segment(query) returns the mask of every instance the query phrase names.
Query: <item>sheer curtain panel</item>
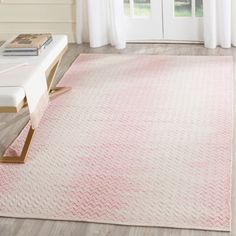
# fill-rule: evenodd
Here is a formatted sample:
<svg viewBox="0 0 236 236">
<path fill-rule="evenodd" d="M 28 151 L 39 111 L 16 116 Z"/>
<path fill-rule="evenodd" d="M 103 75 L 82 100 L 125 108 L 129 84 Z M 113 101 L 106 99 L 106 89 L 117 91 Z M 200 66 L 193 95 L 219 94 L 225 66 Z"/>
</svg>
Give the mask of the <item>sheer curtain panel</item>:
<svg viewBox="0 0 236 236">
<path fill-rule="evenodd" d="M 119 49 L 124 49 L 126 44 L 125 39 L 124 15 L 123 0 L 76 0 L 76 31 L 77 43 L 89 42 L 91 47 L 98 47 L 103 46 L 109 44 Z"/>
<path fill-rule="evenodd" d="M 205 46 L 208 48 L 215 48 L 216 46 L 220 46 L 224 48 L 229 48 L 232 46 L 236 46 L 236 0 L 204 0 L 204 34 Z"/>
</svg>

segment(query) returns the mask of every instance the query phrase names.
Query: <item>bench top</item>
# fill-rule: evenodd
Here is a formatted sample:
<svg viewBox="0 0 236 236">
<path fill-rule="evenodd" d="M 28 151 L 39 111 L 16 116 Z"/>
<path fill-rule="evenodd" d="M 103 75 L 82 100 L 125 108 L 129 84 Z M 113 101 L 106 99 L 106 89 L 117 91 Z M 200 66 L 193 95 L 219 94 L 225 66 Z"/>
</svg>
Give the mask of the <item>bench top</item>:
<svg viewBox="0 0 236 236">
<path fill-rule="evenodd" d="M 18 57 L 13 56 L 7 57 L 9 56 L 0 56 L 0 62 L 4 61 L 3 62 L 11 60 L 22 62 L 26 62 L 32 65 L 40 66 L 45 72 L 50 69 L 50 68 L 52 64 L 56 59 L 63 51 L 67 45 L 68 41 L 67 36 L 63 35 L 54 35 L 53 38 L 53 42 L 38 56 L 16 56 Z M 25 93 L 23 88 L 19 87 L 0 87 L 0 107 L 17 107 L 19 103 L 21 103 L 25 97 Z M 9 42 L 7 42 L 0 48 L 4 48 L 4 46 Z"/>
</svg>

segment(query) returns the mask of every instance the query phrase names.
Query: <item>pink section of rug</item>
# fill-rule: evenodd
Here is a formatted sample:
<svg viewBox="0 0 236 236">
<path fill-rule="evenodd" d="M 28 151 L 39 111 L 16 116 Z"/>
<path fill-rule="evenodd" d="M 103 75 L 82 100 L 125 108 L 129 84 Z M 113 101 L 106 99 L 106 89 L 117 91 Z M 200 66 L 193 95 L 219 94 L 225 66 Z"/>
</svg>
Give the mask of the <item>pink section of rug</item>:
<svg viewBox="0 0 236 236">
<path fill-rule="evenodd" d="M 0 215 L 35 218 L 74 220 L 94 222 L 137 225 L 188 228 L 229 231 L 231 222 L 230 209 L 233 105 L 232 57 L 195 57 L 100 55 L 81 55 L 66 74 L 61 84 L 74 87 L 71 92 L 53 101 L 47 111 L 36 134 L 26 165 L 0 165 Z M 11 148 L 17 151 L 22 144 L 24 132 Z"/>
</svg>

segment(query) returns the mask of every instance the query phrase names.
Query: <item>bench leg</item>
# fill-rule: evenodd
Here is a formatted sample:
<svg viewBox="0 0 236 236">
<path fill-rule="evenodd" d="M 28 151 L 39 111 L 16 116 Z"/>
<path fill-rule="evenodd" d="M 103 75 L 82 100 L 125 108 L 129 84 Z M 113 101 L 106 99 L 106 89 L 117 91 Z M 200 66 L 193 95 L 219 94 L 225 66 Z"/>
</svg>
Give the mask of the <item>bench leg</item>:
<svg viewBox="0 0 236 236">
<path fill-rule="evenodd" d="M 55 97 L 63 94 L 71 90 L 73 88 L 69 87 L 57 87 L 51 90 L 50 91 L 49 95 L 50 99 L 54 99 Z"/>
<path fill-rule="evenodd" d="M 22 151 L 20 156 L 6 156 L 0 157 L 0 163 L 12 163 L 23 164 L 25 163 L 27 158 L 28 152 L 30 148 L 35 131 L 36 130 L 31 127 L 30 127 Z M 54 98 L 53 99 L 71 90 L 71 88 L 69 87 L 58 87 L 50 91 L 50 98 Z"/>
<path fill-rule="evenodd" d="M 59 58 L 55 65 L 52 67 L 50 71 L 47 79 L 49 95 L 52 99 L 57 96 L 65 93 L 71 90 L 71 88 L 69 87 L 60 87 L 52 88 L 53 83 L 55 79 L 56 74 L 60 64 L 61 60 L 61 58 Z"/>
<path fill-rule="evenodd" d="M 61 61 L 62 54 L 64 54 L 64 51 L 58 58 L 54 65 L 53 66 L 48 73 L 47 81 L 48 85 L 48 90 L 50 98 L 54 99 L 54 98 L 67 92 L 71 90 L 71 88 L 69 87 L 57 87 L 52 89 L 53 82 L 54 82 L 57 71 Z M 25 143 L 20 156 L 6 156 L 0 157 L 0 163 L 15 163 L 22 164 L 26 162 L 27 156 L 35 131 L 36 130 L 31 127 L 30 127 Z M 28 106 L 27 105 L 27 102 L 25 102 L 24 107 Z"/>
<path fill-rule="evenodd" d="M 27 137 L 25 143 L 20 156 L 6 156 L 0 157 L 0 163 L 16 163 L 21 164 L 25 163 L 29 149 L 31 145 L 32 139 L 34 135 L 35 131 L 31 126 L 28 132 Z"/>
</svg>

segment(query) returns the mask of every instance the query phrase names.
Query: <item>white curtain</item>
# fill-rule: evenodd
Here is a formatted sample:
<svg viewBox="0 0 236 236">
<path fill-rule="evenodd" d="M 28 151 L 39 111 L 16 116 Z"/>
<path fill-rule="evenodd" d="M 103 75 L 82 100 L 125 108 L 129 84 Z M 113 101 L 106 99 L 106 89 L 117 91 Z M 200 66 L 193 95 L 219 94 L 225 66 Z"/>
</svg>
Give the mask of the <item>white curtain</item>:
<svg viewBox="0 0 236 236">
<path fill-rule="evenodd" d="M 119 49 L 125 48 L 126 41 L 125 43 L 124 19 L 124 15 L 123 0 L 77 0 L 76 5 L 77 10 L 76 19 L 76 31 L 77 43 L 90 42 L 90 47 L 98 47 L 109 44 Z"/>
<path fill-rule="evenodd" d="M 236 46 L 236 0 L 204 0 L 204 36 L 205 46 L 208 48 L 215 48 L 216 46 L 220 46 L 224 48 L 229 48 L 232 46 Z"/>
</svg>

